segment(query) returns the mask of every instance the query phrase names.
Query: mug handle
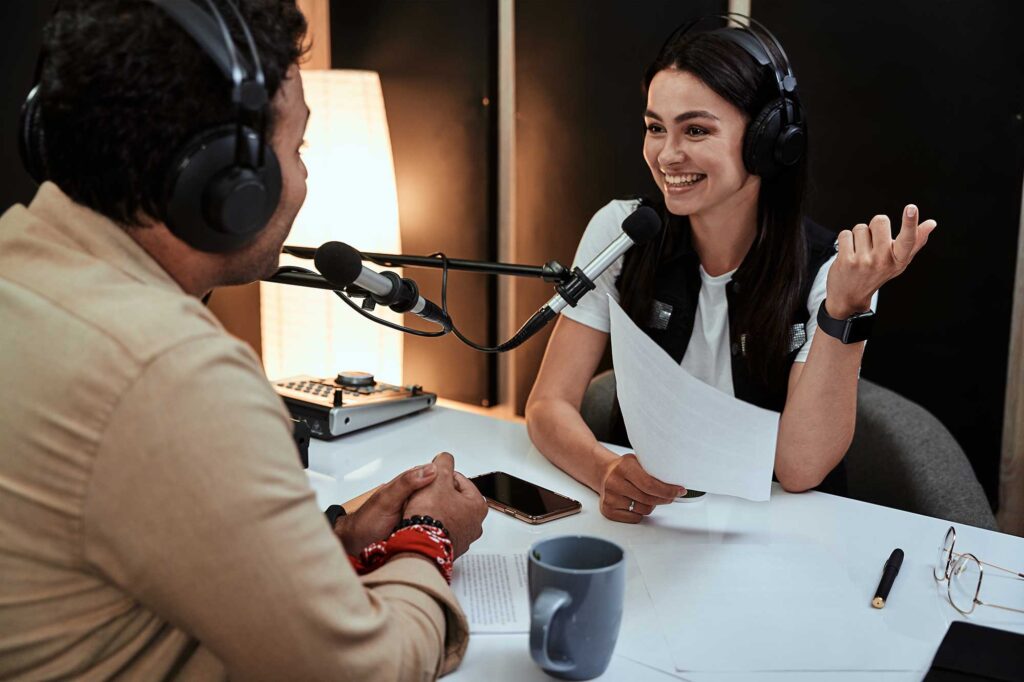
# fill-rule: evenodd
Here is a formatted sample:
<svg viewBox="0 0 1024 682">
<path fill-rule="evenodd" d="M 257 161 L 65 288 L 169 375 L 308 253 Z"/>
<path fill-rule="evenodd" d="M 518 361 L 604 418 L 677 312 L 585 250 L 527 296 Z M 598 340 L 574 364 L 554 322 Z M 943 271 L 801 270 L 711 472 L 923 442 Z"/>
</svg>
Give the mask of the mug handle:
<svg viewBox="0 0 1024 682">
<path fill-rule="evenodd" d="M 571 661 L 556 662 L 551 659 L 548 653 L 548 645 L 550 626 L 554 616 L 559 609 L 570 604 L 572 600 L 570 595 L 565 591 L 552 588 L 545 588 L 533 603 L 530 636 L 530 648 L 533 659 L 543 669 L 554 672 L 568 672 L 575 668 L 575 663 Z"/>
</svg>

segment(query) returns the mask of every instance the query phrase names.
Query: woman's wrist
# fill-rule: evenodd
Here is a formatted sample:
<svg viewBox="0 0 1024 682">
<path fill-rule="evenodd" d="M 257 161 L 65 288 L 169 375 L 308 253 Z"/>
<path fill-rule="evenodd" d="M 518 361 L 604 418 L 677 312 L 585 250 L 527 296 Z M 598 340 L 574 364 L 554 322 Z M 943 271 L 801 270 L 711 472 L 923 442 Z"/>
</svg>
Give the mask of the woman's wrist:
<svg viewBox="0 0 1024 682">
<path fill-rule="evenodd" d="M 585 482 L 591 489 L 600 494 L 609 471 L 613 467 L 618 463 L 620 456 L 616 454 L 597 442 L 594 447 L 590 458 L 591 462 L 591 469 L 589 479 Z"/>
<path fill-rule="evenodd" d="M 840 297 L 826 297 L 824 304 L 828 315 L 833 318 L 839 320 L 847 319 L 855 314 L 868 311 L 871 307 L 871 297 L 867 297 L 866 301 L 854 302 L 853 303 L 846 301 Z"/>
</svg>

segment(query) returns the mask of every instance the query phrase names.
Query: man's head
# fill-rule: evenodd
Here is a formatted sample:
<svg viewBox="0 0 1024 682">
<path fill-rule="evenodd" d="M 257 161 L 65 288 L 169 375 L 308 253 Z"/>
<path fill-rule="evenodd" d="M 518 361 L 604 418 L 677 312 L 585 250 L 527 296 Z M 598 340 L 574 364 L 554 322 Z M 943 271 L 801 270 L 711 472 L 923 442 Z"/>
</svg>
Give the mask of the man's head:
<svg viewBox="0 0 1024 682">
<path fill-rule="evenodd" d="M 231 100 L 231 85 L 207 53 L 163 10 L 143 0 L 65 0 L 45 31 L 39 97 L 47 173 L 70 197 L 121 224 L 148 249 L 161 233 L 166 233 L 167 209 L 164 201 L 169 167 L 195 133 L 238 120 L 238 112 Z M 252 34 L 266 78 L 266 87 L 271 103 L 267 111 L 267 138 L 282 163 L 282 198 L 266 229 L 242 249 L 219 256 L 220 284 L 253 280 L 275 267 L 281 245 L 305 196 L 305 171 L 298 154 L 307 113 L 296 66 L 307 24 L 292 0 L 240 0 L 237 5 Z M 226 0 L 214 0 L 245 59 L 248 43 Z M 214 254 L 200 254 L 196 261 L 209 262 Z"/>
</svg>

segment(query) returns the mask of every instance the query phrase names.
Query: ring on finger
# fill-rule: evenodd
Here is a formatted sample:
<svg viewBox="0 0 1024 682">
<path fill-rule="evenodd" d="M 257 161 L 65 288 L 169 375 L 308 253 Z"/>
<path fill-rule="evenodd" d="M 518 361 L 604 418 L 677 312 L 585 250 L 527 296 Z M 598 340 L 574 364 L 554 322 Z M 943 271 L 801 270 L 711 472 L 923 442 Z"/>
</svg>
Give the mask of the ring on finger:
<svg viewBox="0 0 1024 682">
<path fill-rule="evenodd" d="M 635 504 L 636 506 L 636 501 L 632 499 L 631 499 L 627 509 L 627 511 L 632 512 L 634 512 Z"/>
</svg>

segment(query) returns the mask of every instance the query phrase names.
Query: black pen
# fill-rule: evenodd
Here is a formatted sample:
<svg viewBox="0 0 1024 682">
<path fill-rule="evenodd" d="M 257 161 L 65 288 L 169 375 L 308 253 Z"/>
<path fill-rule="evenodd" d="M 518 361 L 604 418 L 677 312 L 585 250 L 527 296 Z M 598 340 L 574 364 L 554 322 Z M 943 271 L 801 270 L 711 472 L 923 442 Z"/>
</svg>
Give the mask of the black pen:
<svg viewBox="0 0 1024 682">
<path fill-rule="evenodd" d="M 885 601 L 888 597 L 891 588 L 899 571 L 904 557 L 904 553 L 901 549 L 897 548 L 892 553 L 884 566 L 881 579 L 872 602 L 873 608 L 882 609 L 885 605 Z"/>
</svg>

